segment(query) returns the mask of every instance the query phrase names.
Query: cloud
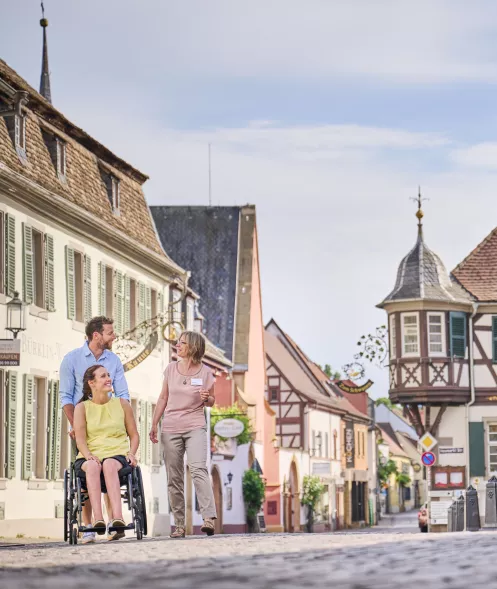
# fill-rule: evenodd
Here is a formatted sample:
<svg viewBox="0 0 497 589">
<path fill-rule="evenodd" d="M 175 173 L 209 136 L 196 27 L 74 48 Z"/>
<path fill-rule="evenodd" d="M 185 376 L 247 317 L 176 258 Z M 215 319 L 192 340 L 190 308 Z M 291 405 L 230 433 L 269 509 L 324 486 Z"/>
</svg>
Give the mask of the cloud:
<svg viewBox="0 0 497 589">
<path fill-rule="evenodd" d="M 457 165 L 485 169 L 492 171 L 497 170 L 497 142 L 485 142 L 474 145 L 457 149 L 451 152 L 451 158 Z"/>
</svg>

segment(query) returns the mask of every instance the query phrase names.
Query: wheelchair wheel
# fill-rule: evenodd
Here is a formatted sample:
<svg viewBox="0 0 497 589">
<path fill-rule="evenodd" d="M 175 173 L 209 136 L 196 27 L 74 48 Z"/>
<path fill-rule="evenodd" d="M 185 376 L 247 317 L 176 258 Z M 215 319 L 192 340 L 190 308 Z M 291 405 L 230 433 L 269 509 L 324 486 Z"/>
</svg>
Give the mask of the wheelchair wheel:
<svg viewBox="0 0 497 589">
<path fill-rule="evenodd" d="M 136 469 L 138 491 L 138 495 L 137 499 L 141 499 L 141 501 L 137 501 L 137 506 L 139 506 L 138 512 L 140 516 L 141 522 L 141 528 L 144 536 L 148 535 L 148 526 L 146 508 L 145 497 L 142 477 L 141 470 L 138 466 Z"/>
<path fill-rule="evenodd" d="M 67 469 L 64 472 L 64 542 L 68 542 L 70 531 L 70 521 L 72 509 L 70 500 L 69 477 L 69 473 Z"/>
<path fill-rule="evenodd" d="M 76 526 L 75 525 L 72 529 L 71 535 L 72 537 L 72 544 L 76 545 L 78 542 L 78 527 Z"/>
</svg>

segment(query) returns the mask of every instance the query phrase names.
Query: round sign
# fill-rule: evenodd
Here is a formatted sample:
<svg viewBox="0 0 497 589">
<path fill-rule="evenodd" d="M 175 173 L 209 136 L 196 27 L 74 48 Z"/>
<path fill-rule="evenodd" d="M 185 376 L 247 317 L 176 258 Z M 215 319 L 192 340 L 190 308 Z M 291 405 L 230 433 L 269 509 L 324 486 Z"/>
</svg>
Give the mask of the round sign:
<svg viewBox="0 0 497 589">
<path fill-rule="evenodd" d="M 424 452 L 421 457 L 422 463 L 426 466 L 432 466 L 435 462 L 436 458 L 434 454 L 431 452 Z"/>
<path fill-rule="evenodd" d="M 244 423 L 237 419 L 231 418 L 219 420 L 214 426 L 214 431 L 219 437 L 226 438 L 233 438 L 238 436 L 244 431 L 245 427 Z"/>
<path fill-rule="evenodd" d="M 418 463 L 414 463 L 413 465 L 413 469 L 415 473 L 419 473 L 421 471 L 421 467 Z"/>
</svg>

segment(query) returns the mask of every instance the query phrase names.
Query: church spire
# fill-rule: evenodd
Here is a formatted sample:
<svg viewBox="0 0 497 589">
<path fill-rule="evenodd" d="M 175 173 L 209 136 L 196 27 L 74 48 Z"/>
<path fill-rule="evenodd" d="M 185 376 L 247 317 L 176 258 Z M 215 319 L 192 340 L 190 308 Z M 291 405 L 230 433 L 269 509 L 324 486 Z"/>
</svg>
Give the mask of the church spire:
<svg viewBox="0 0 497 589">
<path fill-rule="evenodd" d="M 52 103 L 51 97 L 50 78 L 48 59 L 47 34 L 46 30 L 48 26 L 48 21 L 45 17 L 44 12 L 44 6 L 42 1 L 41 5 L 42 13 L 42 18 L 40 21 L 40 25 L 43 29 L 43 44 L 42 63 L 42 67 L 40 83 L 40 93 L 48 102 Z"/>
</svg>

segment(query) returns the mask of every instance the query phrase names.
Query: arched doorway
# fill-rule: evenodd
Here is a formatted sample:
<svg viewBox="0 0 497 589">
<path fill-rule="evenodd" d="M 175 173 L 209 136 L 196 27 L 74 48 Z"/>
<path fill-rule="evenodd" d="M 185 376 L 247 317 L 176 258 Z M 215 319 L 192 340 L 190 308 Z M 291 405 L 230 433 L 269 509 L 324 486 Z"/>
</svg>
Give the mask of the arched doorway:
<svg viewBox="0 0 497 589">
<path fill-rule="evenodd" d="M 251 469 L 253 464 L 255 460 L 255 455 L 253 447 L 253 446 L 252 442 L 250 445 L 248 457 L 248 468 Z"/>
<path fill-rule="evenodd" d="M 300 493 L 297 467 L 295 461 L 293 460 L 290 467 L 289 488 L 289 495 L 287 502 L 288 516 L 287 514 L 288 528 L 288 532 L 300 532 Z"/>
<path fill-rule="evenodd" d="M 221 478 L 218 470 L 215 466 L 212 470 L 212 477 L 213 491 L 217 515 L 217 519 L 215 521 L 215 534 L 221 534 L 223 529 L 223 492 Z"/>
</svg>

